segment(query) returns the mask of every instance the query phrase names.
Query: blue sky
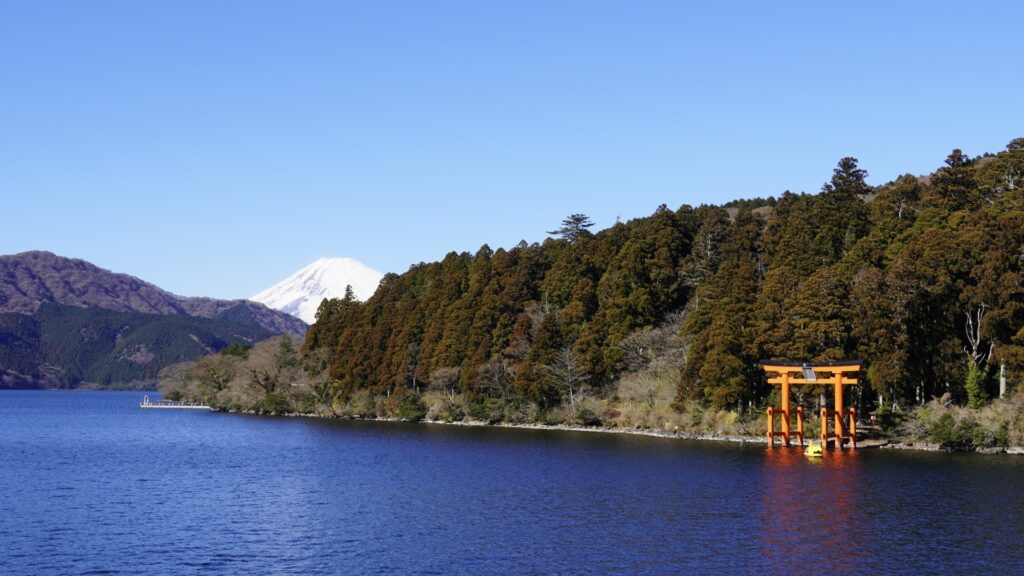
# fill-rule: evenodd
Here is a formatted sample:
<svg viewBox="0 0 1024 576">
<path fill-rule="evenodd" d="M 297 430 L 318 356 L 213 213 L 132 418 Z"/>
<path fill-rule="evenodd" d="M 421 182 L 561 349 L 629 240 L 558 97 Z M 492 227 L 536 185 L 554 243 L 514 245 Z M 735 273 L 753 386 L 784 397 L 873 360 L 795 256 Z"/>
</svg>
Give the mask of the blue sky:
<svg viewBox="0 0 1024 576">
<path fill-rule="evenodd" d="M 738 2 L 466 1 L 265 2 L 249 1 L 37 1 L 0 3 L 0 254 L 45 249 L 140 277 L 181 295 L 249 297 L 320 256 L 353 256 L 383 271 L 402 272 L 415 262 L 438 260 L 447 252 L 539 241 L 569 213 L 588 213 L 600 227 L 651 213 L 662 202 L 672 207 L 819 189 L 841 156 L 856 155 L 877 185 L 906 172 L 929 173 L 957 146 L 970 154 L 1001 150 L 1012 138 L 1024 136 L 1019 36 L 1024 4 L 1011 2 Z"/>
</svg>

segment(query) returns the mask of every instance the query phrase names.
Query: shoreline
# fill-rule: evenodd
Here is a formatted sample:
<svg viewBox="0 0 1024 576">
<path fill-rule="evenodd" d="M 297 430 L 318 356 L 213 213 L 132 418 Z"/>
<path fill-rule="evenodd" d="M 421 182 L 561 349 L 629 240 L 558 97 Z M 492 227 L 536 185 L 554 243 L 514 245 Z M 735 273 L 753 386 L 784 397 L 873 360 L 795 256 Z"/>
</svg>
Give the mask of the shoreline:
<svg viewBox="0 0 1024 576">
<path fill-rule="evenodd" d="M 440 426 L 479 427 L 566 432 L 577 432 L 630 435 L 675 440 L 740 444 L 758 444 L 767 447 L 767 439 L 763 436 L 753 436 L 714 434 L 643 428 L 624 428 L 597 426 L 590 427 L 561 424 L 521 423 L 491 423 L 479 420 L 450 421 L 425 419 L 417 421 L 383 417 L 332 416 L 313 413 L 296 413 L 270 414 L 247 410 L 235 410 L 223 408 L 212 408 L 213 412 L 284 418 L 305 418 L 322 420 L 381 422 L 399 422 Z M 966 449 L 952 448 L 926 442 L 909 442 L 894 438 L 882 439 L 871 439 L 858 442 L 858 450 L 890 450 L 991 455 L 1024 455 L 1024 446 L 998 447 L 986 447 Z M 38 388 L 0 388 L 0 390 L 26 391 L 85 392 L 160 392 L 159 390 L 74 388 L 68 389 Z"/>
<path fill-rule="evenodd" d="M 432 426 L 447 426 L 477 428 L 497 428 L 565 432 L 576 432 L 629 435 L 676 440 L 741 444 L 758 444 L 767 447 L 767 437 L 757 436 L 725 435 L 638 428 L 615 428 L 600 426 L 587 427 L 562 424 L 516 423 L 491 423 L 479 420 L 450 421 L 425 419 L 416 421 L 397 418 L 377 417 L 329 416 L 315 414 L 293 413 L 275 415 L 259 413 L 254 411 L 241 411 L 221 409 L 213 410 L 222 413 L 291 418 L 304 418 L 322 420 L 353 421 L 418 424 Z M 945 448 L 938 444 L 926 443 L 910 443 L 895 439 L 879 439 L 859 441 L 857 450 L 904 450 L 908 451 L 954 453 L 993 455 L 997 454 L 1016 455 L 1024 455 L 1024 447 L 990 447 L 967 450 Z M 777 443 L 776 448 L 784 448 Z"/>
</svg>

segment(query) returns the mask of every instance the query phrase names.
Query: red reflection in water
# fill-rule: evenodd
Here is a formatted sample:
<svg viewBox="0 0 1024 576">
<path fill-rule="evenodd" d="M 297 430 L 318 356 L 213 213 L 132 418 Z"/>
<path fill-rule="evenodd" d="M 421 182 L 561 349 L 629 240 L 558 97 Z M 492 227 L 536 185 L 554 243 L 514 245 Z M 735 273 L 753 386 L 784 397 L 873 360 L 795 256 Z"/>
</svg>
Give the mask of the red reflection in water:
<svg viewBox="0 0 1024 576">
<path fill-rule="evenodd" d="M 859 478 L 860 459 L 856 451 L 826 451 L 821 458 L 809 458 L 803 454 L 803 447 L 766 449 L 763 472 L 760 516 L 761 520 L 760 545 L 771 572 L 793 573 L 810 570 L 815 573 L 850 573 L 857 570 L 858 562 L 864 557 L 862 516 L 857 513 L 857 503 L 860 496 Z"/>
</svg>

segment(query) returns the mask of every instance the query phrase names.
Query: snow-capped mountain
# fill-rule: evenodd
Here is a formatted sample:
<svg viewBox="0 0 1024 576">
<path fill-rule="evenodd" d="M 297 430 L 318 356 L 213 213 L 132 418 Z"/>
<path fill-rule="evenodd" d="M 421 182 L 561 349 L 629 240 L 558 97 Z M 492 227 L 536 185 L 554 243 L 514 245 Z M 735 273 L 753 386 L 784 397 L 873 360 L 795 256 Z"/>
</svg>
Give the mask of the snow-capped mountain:
<svg viewBox="0 0 1024 576">
<path fill-rule="evenodd" d="M 272 287 L 253 296 L 250 300 L 264 304 L 269 307 L 295 316 L 310 324 L 314 322 L 317 309 L 324 298 L 343 298 L 347 286 L 351 285 L 357 299 L 365 300 L 372 296 L 383 277 L 382 273 L 352 258 L 321 258 Z"/>
</svg>

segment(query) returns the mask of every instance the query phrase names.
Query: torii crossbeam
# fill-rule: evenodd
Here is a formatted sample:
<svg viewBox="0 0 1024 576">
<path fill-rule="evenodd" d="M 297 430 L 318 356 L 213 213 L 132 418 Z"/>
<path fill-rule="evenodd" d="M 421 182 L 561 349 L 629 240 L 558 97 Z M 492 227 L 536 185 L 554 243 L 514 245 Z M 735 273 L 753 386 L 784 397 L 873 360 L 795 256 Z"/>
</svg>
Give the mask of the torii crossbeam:
<svg viewBox="0 0 1024 576">
<path fill-rule="evenodd" d="M 767 434 L 769 446 L 774 446 L 774 438 L 778 436 L 782 437 L 784 445 L 789 446 L 791 434 L 790 387 L 794 385 L 834 385 L 834 405 L 832 411 L 822 406 L 821 413 L 821 439 L 823 448 L 828 446 L 829 440 L 834 438 L 836 448 L 840 450 L 848 439 L 852 448 L 856 448 L 856 411 L 854 407 L 844 411 L 843 386 L 859 384 L 858 380 L 845 375 L 862 371 L 863 361 L 859 360 L 805 363 L 774 360 L 761 360 L 760 365 L 769 376 L 774 372 L 778 375 L 767 379 L 768 384 L 781 386 L 781 408 L 769 407 L 767 411 Z M 803 409 L 797 407 L 797 434 L 802 446 L 804 442 Z M 777 413 L 782 417 L 782 430 L 776 433 L 774 420 Z M 834 433 L 829 432 L 829 422 L 834 418 Z M 848 416 L 849 424 L 845 421 Z"/>
</svg>

